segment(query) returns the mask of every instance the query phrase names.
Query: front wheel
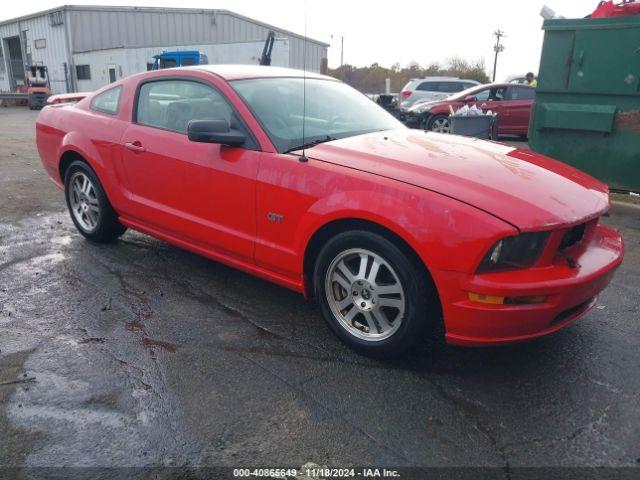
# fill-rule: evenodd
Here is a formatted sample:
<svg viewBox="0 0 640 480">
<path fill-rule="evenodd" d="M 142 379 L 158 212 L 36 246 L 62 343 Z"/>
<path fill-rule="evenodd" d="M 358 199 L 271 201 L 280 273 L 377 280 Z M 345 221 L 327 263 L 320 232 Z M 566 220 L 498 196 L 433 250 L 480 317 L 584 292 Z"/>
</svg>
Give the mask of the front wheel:
<svg viewBox="0 0 640 480">
<path fill-rule="evenodd" d="M 72 219 L 79 232 L 88 239 L 97 242 L 107 242 L 115 240 L 125 232 L 126 228 L 119 222 L 117 214 L 111 205 L 97 176 L 88 164 L 81 161 L 75 161 L 68 168 L 65 175 L 65 195 L 68 208 Z"/>
<path fill-rule="evenodd" d="M 386 238 L 368 231 L 353 231 L 340 234 L 329 241 L 321 251 L 316 262 L 314 273 L 315 292 L 324 318 L 337 336 L 354 349 L 367 355 L 388 357 L 401 354 L 423 339 L 425 330 L 434 325 L 437 300 L 433 286 L 424 271 L 395 244 Z"/>
<path fill-rule="evenodd" d="M 436 115 L 431 118 L 428 124 L 428 130 L 439 133 L 446 133 L 446 134 L 450 133 L 450 121 L 448 115 Z"/>
</svg>

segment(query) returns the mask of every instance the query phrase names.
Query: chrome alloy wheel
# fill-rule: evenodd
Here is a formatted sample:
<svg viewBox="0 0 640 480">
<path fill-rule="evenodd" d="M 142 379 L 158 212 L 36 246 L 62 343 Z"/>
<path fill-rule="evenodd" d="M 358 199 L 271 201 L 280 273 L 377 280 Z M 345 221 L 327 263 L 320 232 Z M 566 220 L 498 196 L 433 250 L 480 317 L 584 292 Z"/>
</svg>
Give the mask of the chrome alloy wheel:
<svg viewBox="0 0 640 480">
<path fill-rule="evenodd" d="M 438 118 L 434 120 L 431 126 L 431 131 L 438 133 L 450 133 L 450 123 L 448 118 Z"/>
<path fill-rule="evenodd" d="M 100 208 L 95 188 L 89 177 L 84 173 L 79 171 L 74 173 L 69 183 L 71 190 L 69 193 L 69 198 L 72 214 L 78 223 L 87 233 L 91 233 L 98 227 L 100 216 Z"/>
<path fill-rule="evenodd" d="M 325 288 L 327 300 L 333 314 L 344 329 L 354 336 L 370 342 L 380 341 L 390 337 L 397 331 L 401 324 L 405 311 L 406 302 L 404 290 L 396 272 L 382 257 L 368 250 L 358 248 L 347 250 L 339 254 L 330 264 L 325 277 Z"/>
</svg>

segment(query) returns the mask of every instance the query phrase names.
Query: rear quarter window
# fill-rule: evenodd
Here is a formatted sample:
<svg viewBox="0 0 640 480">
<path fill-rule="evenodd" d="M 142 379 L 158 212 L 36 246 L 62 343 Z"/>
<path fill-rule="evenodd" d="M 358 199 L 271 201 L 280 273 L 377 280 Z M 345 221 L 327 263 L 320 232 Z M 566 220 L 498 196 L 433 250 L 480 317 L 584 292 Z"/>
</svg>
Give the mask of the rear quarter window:
<svg viewBox="0 0 640 480">
<path fill-rule="evenodd" d="M 121 93 L 123 88 L 119 86 L 103 92 L 94 97 L 91 102 L 91 109 L 104 113 L 112 115 L 118 114 Z"/>
</svg>

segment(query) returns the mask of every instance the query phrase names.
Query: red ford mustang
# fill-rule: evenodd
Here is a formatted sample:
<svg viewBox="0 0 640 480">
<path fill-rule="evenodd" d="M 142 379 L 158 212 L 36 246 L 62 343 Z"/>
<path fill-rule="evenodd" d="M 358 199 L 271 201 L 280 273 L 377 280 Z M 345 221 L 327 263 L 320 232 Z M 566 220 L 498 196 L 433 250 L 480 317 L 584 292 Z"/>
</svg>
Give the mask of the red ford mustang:
<svg viewBox="0 0 640 480">
<path fill-rule="evenodd" d="M 327 322 L 338 336 L 357 350 L 372 355 L 395 355 L 418 343 L 442 321 L 447 342 L 460 345 L 494 345 L 537 338 L 563 328 L 590 309 L 622 260 L 624 246 L 619 234 L 598 222 L 609 207 L 608 187 L 582 172 L 531 152 L 483 141 L 408 129 L 364 96 L 329 77 L 270 67 L 234 66 L 200 66 L 142 73 L 116 82 L 74 104 L 45 106 L 37 119 L 37 144 L 45 169 L 64 192 L 71 217 L 81 234 L 95 242 L 113 241 L 129 227 L 316 298 Z"/>
</svg>

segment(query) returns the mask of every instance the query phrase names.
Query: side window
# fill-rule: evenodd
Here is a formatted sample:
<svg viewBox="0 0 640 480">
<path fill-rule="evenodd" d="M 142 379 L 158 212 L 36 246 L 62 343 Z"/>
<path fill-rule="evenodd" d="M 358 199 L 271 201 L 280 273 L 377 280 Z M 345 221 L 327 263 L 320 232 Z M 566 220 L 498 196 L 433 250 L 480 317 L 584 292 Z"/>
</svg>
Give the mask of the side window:
<svg viewBox="0 0 640 480">
<path fill-rule="evenodd" d="M 172 58 L 160 58 L 160 68 L 162 69 L 169 68 L 173 68 L 177 66 L 176 59 Z"/>
<path fill-rule="evenodd" d="M 189 121 L 201 119 L 224 119 L 232 123 L 232 110 L 224 97 L 212 87 L 198 82 L 186 80 L 159 80 L 145 83 L 140 87 L 137 104 L 137 123 L 180 133 L 186 134 Z"/>
<path fill-rule="evenodd" d="M 416 90 L 423 91 L 438 91 L 439 87 L 439 82 L 422 82 L 416 89 Z"/>
<path fill-rule="evenodd" d="M 478 92 L 474 95 L 478 101 L 487 101 L 489 98 L 491 90 L 490 89 L 486 89 Z"/>
<path fill-rule="evenodd" d="M 440 82 L 439 89 L 437 90 L 441 92 L 452 93 L 456 93 L 462 91 L 464 88 L 464 84 L 460 82 Z"/>
<path fill-rule="evenodd" d="M 531 88 L 515 87 L 511 87 L 511 100 L 533 100 L 535 97 L 535 89 Z"/>
<path fill-rule="evenodd" d="M 500 101 L 509 100 L 508 95 L 508 91 L 507 87 L 501 87 L 497 88 L 492 88 L 490 91 L 490 99 L 494 101 Z"/>
<path fill-rule="evenodd" d="M 121 95 L 122 87 L 118 86 L 96 95 L 91 102 L 91 109 L 112 115 L 116 115 L 118 113 L 120 97 Z"/>
</svg>

